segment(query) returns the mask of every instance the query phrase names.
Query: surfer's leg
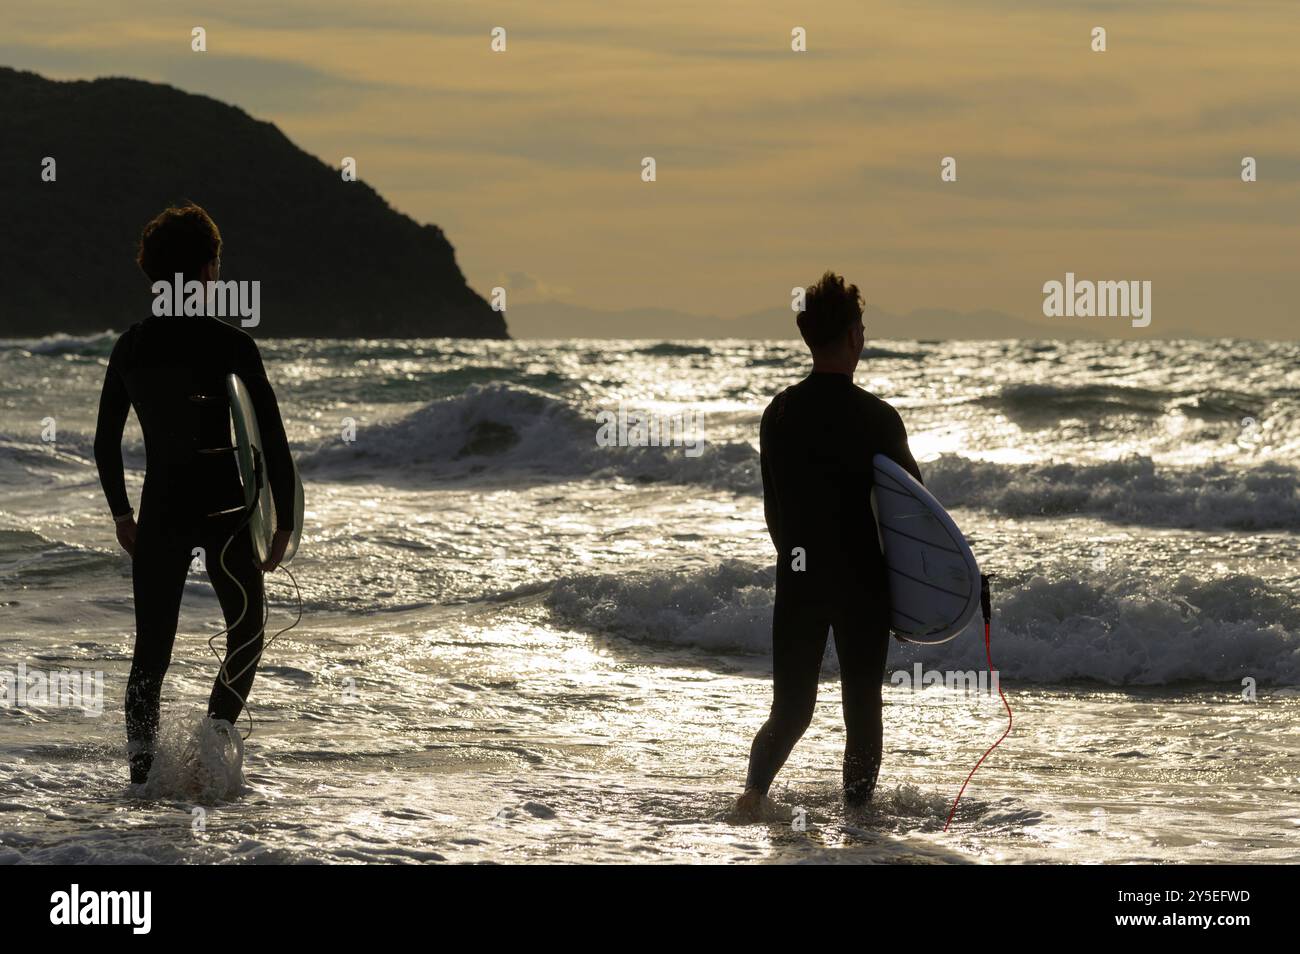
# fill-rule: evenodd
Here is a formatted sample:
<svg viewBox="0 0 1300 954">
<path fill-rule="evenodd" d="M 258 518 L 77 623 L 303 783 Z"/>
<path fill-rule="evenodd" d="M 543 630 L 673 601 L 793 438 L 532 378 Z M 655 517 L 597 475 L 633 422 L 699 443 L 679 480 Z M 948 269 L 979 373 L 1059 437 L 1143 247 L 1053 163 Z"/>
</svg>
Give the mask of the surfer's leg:
<svg viewBox="0 0 1300 954">
<path fill-rule="evenodd" d="M 845 801 L 850 804 L 864 804 L 870 800 L 874 791 L 882 759 L 883 738 L 882 717 L 882 686 L 889 645 L 888 602 L 867 600 L 866 604 L 844 609 L 836 613 L 833 623 L 836 649 L 841 671 L 842 706 L 846 730 L 846 741 L 843 772 L 843 788 Z"/>
<path fill-rule="evenodd" d="M 829 625 L 829 616 L 823 606 L 796 603 L 785 598 L 778 591 L 773 612 L 773 703 L 769 717 L 754 739 L 751 749 L 746 791 L 765 794 L 796 743 L 810 724 L 814 709 L 821 667 Z"/>
<path fill-rule="evenodd" d="M 145 522 L 139 529 L 133 561 L 133 591 L 136 621 L 136 637 L 125 699 L 125 716 L 132 783 L 140 783 L 146 780 L 151 766 L 158 728 L 161 690 L 164 677 L 169 666 L 178 623 L 178 617 L 190 555 L 186 541 L 163 532 Z"/>
<path fill-rule="evenodd" d="M 221 535 L 212 537 L 207 572 L 219 600 L 228 628 L 224 667 L 218 672 L 209 701 L 208 714 L 215 719 L 223 719 L 235 725 L 249 695 L 263 647 L 264 589 L 262 572 L 256 566 L 249 533 L 246 527 L 235 538 L 226 552 L 225 565 L 235 580 L 222 569 L 220 555 L 229 536 Z"/>
</svg>

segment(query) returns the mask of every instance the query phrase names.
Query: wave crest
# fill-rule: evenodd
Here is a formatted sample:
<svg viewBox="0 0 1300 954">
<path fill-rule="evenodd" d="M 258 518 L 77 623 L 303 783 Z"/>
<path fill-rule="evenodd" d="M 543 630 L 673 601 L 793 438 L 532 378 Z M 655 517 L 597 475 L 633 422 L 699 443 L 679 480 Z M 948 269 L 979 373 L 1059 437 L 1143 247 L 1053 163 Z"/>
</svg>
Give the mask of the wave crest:
<svg viewBox="0 0 1300 954">
<path fill-rule="evenodd" d="M 1083 680 L 1112 685 L 1156 686 L 1184 682 L 1239 683 L 1248 676 L 1261 685 L 1300 685 L 1300 603 L 1293 592 L 1241 575 L 1203 581 L 1186 575 L 1161 580 L 1135 576 L 1122 568 L 1099 571 L 1070 566 L 1015 580 L 1000 580 L 994 599 L 993 657 L 1005 684 L 1015 680 L 1043 685 Z M 770 568 L 732 561 L 703 570 L 653 573 L 630 577 L 577 575 L 558 581 L 545 601 L 553 617 L 571 627 L 648 643 L 690 645 L 712 652 L 768 653 L 770 649 L 773 574 Z M 937 647 L 892 643 L 890 671 L 922 662 L 929 668 L 981 671 L 987 663 L 977 624 L 960 637 Z M 832 647 L 829 668 L 836 668 Z"/>
<path fill-rule="evenodd" d="M 664 481 L 702 484 L 747 492 L 759 484 L 757 452 L 746 442 L 706 443 L 699 457 L 687 457 L 682 447 L 601 447 L 596 444 L 597 422 L 594 414 L 586 415 L 564 399 L 525 386 L 495 383 L 471 386 L 459 396 L 430 402 L 398 421 L 359 430 L 355 444 L 325 444 L 299 458 L 300 469 L 321 479 L 361 472 L 387 479 L 447 478 L 488 473 L 525 474 L 568 479 L 615 477 L 645 482 Z"/>
<path fill-rule="evenodd" d="M 947 455 L 922 466 L 927 486 L 946 507 L 979 508 L 1015 517 L 1085 515 L 1146 525 L 1183 528 L 1290 529 L 1300 526 L 1299 472 L 1294 468 L 1274 461 L 1246 468 L 1215 463 L 1198 468 L 1158 468 L 1149 457 L 1135 457 L 1093 464 L 1060 463 L 1004 465 Z"/>
</svg>

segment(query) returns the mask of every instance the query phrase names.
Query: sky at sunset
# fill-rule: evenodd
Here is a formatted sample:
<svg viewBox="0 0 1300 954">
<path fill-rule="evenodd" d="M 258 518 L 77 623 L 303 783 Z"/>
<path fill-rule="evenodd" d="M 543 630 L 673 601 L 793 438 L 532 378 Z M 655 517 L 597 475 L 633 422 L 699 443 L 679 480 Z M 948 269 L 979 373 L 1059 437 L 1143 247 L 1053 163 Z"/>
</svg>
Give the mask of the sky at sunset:
<svg viewBox="0 0 1300 954">
<path fill-rule="evenodd" d="M 908 0 L 904 2 L 475 2 L 93 2 L 6 0 L 0 15 L 0 63 L 61 80 L 130 75 L 213 96 L 278 125 L 293 142 L 330 164 L 356 156 L 359 174 L 400 211 L 443 227 L 471 284 L 481 293 L 504 284 L 514 303 L 551 299 L 608 311 L 655 308 L 728 318 L 788 305 L 790 289 L 834 267 L 862 286 L 869 303 L 899 315 L 916 309 L 991 310 L 1050 326 L 1042 311 L 1044 282 L 1065 277 L 1153 282 L 1153 322 L 1140 332 L 1112 319 L 1114 332 L 1128 336 L 1182 334 L 1296 338 L 1300 269 L 1300 4 L 1293 0 L 1082 2 L 1067 0 Z M 1241 182 L 1242 157 L 1257 158 L 1259 182 Z M 208 53 L 189 50 L 193 26 L 207 29 Z M 957 182 L 940 182 L 940 159 L 957 159 Z M 791 29 L 806 28 L 808 52 L 791 52 Z M 1108 51 L 1092 52 L 1090 31 L 1106 27 Z M 491 52 L 490 31 L 507 30 L 507 52 Z M 657 161 L 657 182 L 641 181 L 641 159 Z"/>
</svg>

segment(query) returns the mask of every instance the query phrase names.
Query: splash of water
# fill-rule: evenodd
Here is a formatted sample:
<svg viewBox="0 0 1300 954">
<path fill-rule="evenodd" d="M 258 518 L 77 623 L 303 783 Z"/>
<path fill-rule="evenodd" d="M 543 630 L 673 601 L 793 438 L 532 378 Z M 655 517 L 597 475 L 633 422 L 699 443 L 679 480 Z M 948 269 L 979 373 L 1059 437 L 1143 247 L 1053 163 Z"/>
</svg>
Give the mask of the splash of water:
<svg viewBox="0 0 1300 954">
<path fill-rule="evenodd" d="M 204 804 L 211 804 L 237 796 L 246 785 L 242 771 L 243 741 L 237 729 L 228 722 L 204 716 L 196 722 L 179 719 L 164 720 L 164 728 L 159 734 L 154 760 L 147 780 L 142 787 L 142 795 L 151 799 L 180 798 Z"/>
</svg>

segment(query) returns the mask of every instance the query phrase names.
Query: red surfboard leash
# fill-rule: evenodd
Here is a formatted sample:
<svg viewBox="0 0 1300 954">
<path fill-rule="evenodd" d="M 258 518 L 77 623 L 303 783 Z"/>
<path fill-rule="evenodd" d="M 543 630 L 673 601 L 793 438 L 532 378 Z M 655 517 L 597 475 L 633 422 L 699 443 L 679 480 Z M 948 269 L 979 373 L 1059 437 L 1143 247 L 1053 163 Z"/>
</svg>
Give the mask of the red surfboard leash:
<svg viewBox="0 0 1300 954">
<path fill-rule="evenodd" d="M 985 751 L 966 778 L 954 801 L 943 830 L 947 832 L 962 796 L 975 773 L 989 755 L 1012 731 L 1013 720 L 1011 708 L 998 680 L 998 691 L 1007 712 L 1008 724 L 1002 736 Z M 991 656 L 991 641 L 990 637 L 991 617 L 990 575 L 981 574 L 981 607 L 984 623 L 984 631 L 986 654 L 989 675 L 992 679 L 995 672 Z"/>
</svg>

